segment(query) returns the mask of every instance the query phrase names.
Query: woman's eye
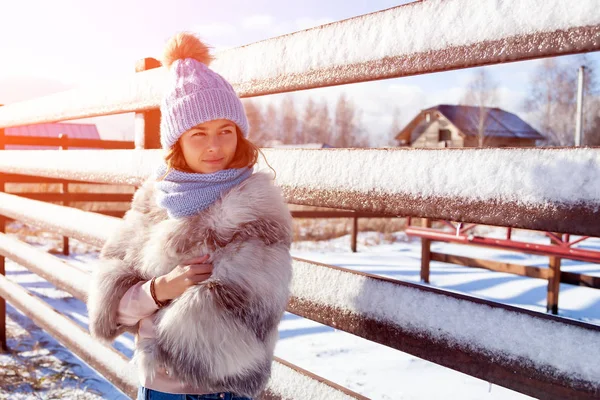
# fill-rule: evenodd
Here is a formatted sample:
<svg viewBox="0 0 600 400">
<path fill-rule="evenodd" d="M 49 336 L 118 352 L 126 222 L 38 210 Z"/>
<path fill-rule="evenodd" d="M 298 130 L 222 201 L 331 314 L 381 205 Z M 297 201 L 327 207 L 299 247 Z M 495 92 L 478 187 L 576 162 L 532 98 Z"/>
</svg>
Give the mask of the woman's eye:
<svg viewBox="0 0 600 400">
<path fill-rule="evenodd" d="M 191 135 L 195 137 L 196 136 L 205 136 L 207 135 L 203 132 L 195 132 Z"/>
<path fill-rule="evenodd" d="M 220 133 L 223 134 L 223 135 L 232 133 L 233 132 L 229 130 L 225 130 Z"/>
</svg>

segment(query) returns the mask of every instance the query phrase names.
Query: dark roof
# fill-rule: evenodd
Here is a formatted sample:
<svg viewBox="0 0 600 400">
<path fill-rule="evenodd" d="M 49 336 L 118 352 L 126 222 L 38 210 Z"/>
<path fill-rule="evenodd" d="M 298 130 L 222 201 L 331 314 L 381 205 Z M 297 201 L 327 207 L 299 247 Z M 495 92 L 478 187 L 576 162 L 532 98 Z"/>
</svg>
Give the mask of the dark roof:
<svg viewBox="0 0 600 400">
<path fill-rule="evenodd" d="M 519 138 L 537 140 L 545 139 L 542 135 L 519 117 L 516 115 L 498 108 L 490 108 L 486 107 L 487 116 L 485 119 L 485 136 Z M 442 114 L 456 126 L 464 134 L 470 136 L 477 136 L 479 131 L 478 126 L 479 122 L 480 108 L 476 106 L 452 105 L 439 105 L 422 111 L 424 112 L 436 110 Z"/>
<path fill-rule="evenodd" d="M 20 136 L 51 137 L 58 138 L 60 134 L 66 134 L 69 138 L 80 139 L 101 139 L 97 128 L 95 124 L 67 123 L 46 123 L 42 124 L 28 125 L 16 127 L 5 128 L 5 136 Z M 33 146 L 11 145 L 7 145 L 5 149 L 53 149 L 58 147 L 44 146 Z"/>
</svg>

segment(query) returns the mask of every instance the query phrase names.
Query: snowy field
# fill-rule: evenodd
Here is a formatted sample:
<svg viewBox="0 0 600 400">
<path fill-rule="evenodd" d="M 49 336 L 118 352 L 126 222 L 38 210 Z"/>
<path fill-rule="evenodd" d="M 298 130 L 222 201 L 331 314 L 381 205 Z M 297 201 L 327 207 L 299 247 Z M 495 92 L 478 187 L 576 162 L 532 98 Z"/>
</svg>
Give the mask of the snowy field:
<svg viewBox="0 0 600 400">
<path fill-rule="evenodd" d="M 280 325 L 280 339 L 276 351 L 277 356 L 373 399 L 518 399 L 527 397 L 503 388 L 436 365 L 417 358 L 291 314 L 286 314 Z M 34 393 L 37 389 L 22 387 L 10 391 L 5 387 L 0 388 L 0 399 L 59 398 L 90 399 L 127 399 L 124 396 L 48 335 L 34 326 L 30 320 L 8 305 L 9 333 L 17 338 L 9 340 L 9 347 L 19 350 L 14 357 L 0 356 L 0 364 L 4 369 L 17 359 L 38 367 L 38 380 L 53 380 L 55 391 Z M 359 234 L 359 253 L 350 253 L 349 236 L 323 242 L 301 242 L 293 244 L 293 256 L 407 281 L 419 282 L 420 244 L 418 239 L 410 240 L 402 233 L 395 234 L 393 243 L 384 243 L 381 234 L 369 232 Z M 535 310 L 545 311 L 547 281 L 484 270 L 432 262 L 431 285 Z M 82 326 L 87 328 L 87 312 L 83 303 L 12 262 L 7 261 L 7 277 L 19 283 Z M 561 315 L 600 325 L 600 291 L 568 285 L 561 285 L 559 305 Z M 547 258 L 458 245 L 435 243 L 431 246 L 433 251 L 542 267 L 547 266 Z M 563 260 L 563 270 L 600 276 L 600 265 L 582 263 Z M 132 335 L 123 335 L 115 343 L 115 347 L 128 356 L 132 356 L 133 340 Z M 96 256 L 96 252 L 80 253 L 70 256 L 69 261 L 84 269 L 88 269 L 86 261 Z M 547 239 L 520 231 L 514 238 L 524 238 L 547 243 Z M 600 239 L 582 243 L 583 247 L 600 249 Z M 53 367 L 58 357 L 67 367 Z M 75 250 L 85 248 L 74 243 Z"/>
</svg>

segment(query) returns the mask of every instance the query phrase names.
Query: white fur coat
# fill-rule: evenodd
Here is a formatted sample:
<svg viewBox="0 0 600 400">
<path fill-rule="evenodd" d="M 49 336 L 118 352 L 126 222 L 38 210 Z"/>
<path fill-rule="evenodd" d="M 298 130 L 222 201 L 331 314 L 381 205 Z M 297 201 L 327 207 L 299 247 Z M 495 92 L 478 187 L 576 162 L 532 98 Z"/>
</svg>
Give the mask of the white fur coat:
<svg viewBox="0 0 600 400">
<path fill-rule="evenodd" d="M 136 350 L 136 361 L 145 363 L 147 371 L 163 365 L 179 379 L 193 386 L 205 388 L 215 392 L 228 391 L 251 397 L 257 396 L 264 388 L 269 377 L 274 347 L 278 336 L 277 326 L 288 302 L 291 276 L 291 216 L 278 188 L 274 186 L 268 174 L 256 173 L 226 194 L 212 206 L 196 215 L 182 219 L 169 219 L 165 211 L 156 205 L 154 182 L 148 181 L 135 194 L 131 210 L 126 214 L 122 228 L 107 241 L 101 252 L 100 264 L 93 276 L 88 302 L 91 332 L 96 337 L 111 341 L 125 330 L 136 331 L 137 327 L 120 326 L 116 323 L 119 300 L 132 285 L 167 273 L 185 260 L 208 253 L 214 268 L 211 278 L 196 286 L 189 288 L 179 297 L 153 315 L 157 336 L 155 340 L 146 340 L 139 343 Z"/>
</svg>

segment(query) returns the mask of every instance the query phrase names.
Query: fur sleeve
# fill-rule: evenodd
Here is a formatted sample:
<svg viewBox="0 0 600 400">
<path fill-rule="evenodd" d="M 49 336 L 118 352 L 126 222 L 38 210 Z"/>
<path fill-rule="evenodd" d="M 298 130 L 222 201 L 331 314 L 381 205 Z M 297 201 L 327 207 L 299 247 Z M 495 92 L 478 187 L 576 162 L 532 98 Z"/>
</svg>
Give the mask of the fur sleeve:
<svg viewBox="0 0 600 400">
<path fill-rule="evenodd" d="M 117 323 L 118 309 L 121 299 L 130 287 L 145 279 L 136 270 L 133 265 L 136 258 L 135 254 L 139 247 L 136 241 L 142 235 L 143 223 L 145 216 L 145 206 L 148 201 L 148 192 L 146 184 L 139 189 L 134 196 L 131 209 L 126 213 L 121 226 L 106 242 L 101 250 L 99 259 L 95 266 L 90 284 L 87 303 L 88 310 L 90 331 L 94 337 L 111 341 L 125 331 L 135 332 L 138 328 L 124 326 Z"/>
<path fill-rule="evenodd" d="M 92 277 L 87 304 L 89 320 L 89 326 L 91 334 L 98 339 L 112 341 L 118 336 L 126 331 L 134 333 L 137 331 L 137 327 L 128 327 L 117 323 L 118 309 L 120 300 L 130 287 L 143 280 L 141 277 L 132 272 L 130 266 L 121 260 L 115 259 L 100 260 L 96 265 Z"/>
</svg>

